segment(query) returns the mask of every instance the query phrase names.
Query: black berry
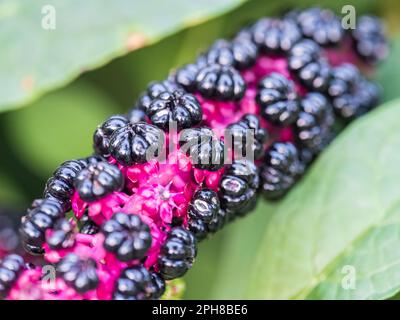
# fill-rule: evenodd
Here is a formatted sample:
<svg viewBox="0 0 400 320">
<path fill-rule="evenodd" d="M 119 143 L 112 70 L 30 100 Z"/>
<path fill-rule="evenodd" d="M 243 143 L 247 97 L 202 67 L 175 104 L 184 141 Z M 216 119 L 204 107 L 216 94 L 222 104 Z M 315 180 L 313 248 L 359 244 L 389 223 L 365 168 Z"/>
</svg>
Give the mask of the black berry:
<svg viewBox="0 0 400 320">
<path fill-rule="evenodd" d="M 191 157 L 193 165 L 197 168 L 205 170 L 214 171 L 219 170 L 224 165 L 224 143 L 216 137 L 211 129 L 204 127 L 202 128 L 186 129 L 181 132 L 179 139 L 181 150 Z"/>
<path fill-rule="evenodd" d="M 162 131 L 155 126 L 142 122 L 131 123 L 114 131 L 110 139 L 110 152 L 111 156 L 124 166 L 129 166 L 138 163 L 144 163 L 154 157 L 158 157 L 158 152 L 164 144 L 164 135 Z"/>
<path fill-rule="evenodd" d="M 164 294 L 166 287 L 165 281 L 161 276 L 160 274 L 155 272 L 151 272 L 151 282 L 149 286 L 148 287 L 149 295 L 149 299 L 156 300 L 160 298 Z"/>
<path fill-rule="evenodd" d="M 285 195 L 288 191 L 295 183 L 304 170 L 304 166 L 300 161 L 298 152 L 295 146 L 290 143 L 282 143 L 276 142 L 266 152 L 265 162 L 261 169 L 261 173 L 260 174 L 263 192 L 266 198 L 272 200 L 277 199 Z"/>
<path fill-rule="evenodd" d="M 11 254 L 4 257 L 0 262 L 0 299 L 5 299 L 9 291 L 13 285 L 17 280 L 19 275 L 23 270 L 25 265 L 22 257 L 15 254 Z"/>
<path fill-rule="evenodd" d="M 265 77 L 258 83 L 257 102 L 261 108 L 261 113 L 264 118 L 276 125 L 285 126 L 289 125 L 295 122 L 300 110 L 297 93 L 293 82 L 282 75 L 277 73 L 272 73 Z"/>
<path fill-rule="evenodd" d="M 21 239 L 26 249 L 29 249 L 29 252 L 33 254 L 42 253 L 43 251 L 41 247 L 45 239 L 45 231 L 48 229 L 53 227 L 56 221 L 64 216 L 66 211 L 64 205 L 54 198 L 46 198 L 46 199 L 34 201 L 32 208 L 29 209 L 27 215 L 22 218 L 20 230 Z"/>
<path fill-rule="evenodd" d="M 107 119 L 104 123 L 97 128 L 94 134 L 93 139 L 93 143 L 94 149 L 98 155 L 107 156 L 110 154 L 109 148 L 110 146 L 110 140 L 111 136 L 114 132 L 116 130 L 127 125 L 129 121 L 125 116 L 119 115 L 113 115 Z"/>
<path fill-rule="evenodd" d="M 222 208 L 228 211 L 237 213 L 238 215 L 245 214 L 252 204 L 256 197 L 259 184 L 259 177 L 257 168 L 253 162 L 244 160 L 237 160 L 227 167 L 220 182 L 219 194 Z"/>
<path fill-rule="evenodd" d="M 365 79 L 354 65 L 345 63 L 334 68 L 332 72 L 332 78 L 329 84 L 327 93 L 331 98 L 334 109 L 337 116 L 345 120 L 351 120 L 362 115 L 378 104 L 380 93 L 379 88 L 374 84 Z"/>
<path fill-rule="evenodd" d="M 322 151 L 329 143 L 333 135 L 332 128 L 335 118 L 334 120 L 333 110 L 331 105 L 323 94 L 312 92 L 306 95 L 301 101 L 301 111 L 295 125 L 296 139 L 301 148 L 305 148 L 310 151 L 315 155 Z"/>
<path fill-rule="evenodd" d="M 101 162 L 89 166 L 81 171 L 74 180 L 74 185 L 81 199 L 87 202 L 92 202 L 98 200 L 115 191 L 118 191 L 122 189 L 124 185 L 124 179 L 122 174 L 118 167 L 107 162 Z"/>
<path fill-rule="evenodd" d="M 237 150 L 241 151 L 240 156 L 246 156 L 248 151 L 252 152 L 254 159 L 259 159 L 263 154 L 263 145 L 266 141 L 268 137 L 267 131 L 260 126 L 260 122 L 257 116 L 252 114 L 246 114 L 237 122 L 232 124 L 227 127 L 227 133 L 231 137 L 235 151 Z"/>
<path fill-rule="evenodd" d="M 100 230 L 100 229 L 98 225 L 92 221 L 86 213 L 80 220 L 80 228 L 79 232 L 83 234 L 94 235 L 92 234 L 97 234 Z"/>
<path fill-rule="evenodd" d="M 137 215 L 121 213 L 115 213 L 110 220 L 106 221 L 102 227 L 102 231 L 105 235 L 104 248 L 108 251 L 114 253 L 119 260 L 125 262 L 137 259 L 142 259 L 150 247 L 152 242 L 152 239 L 149 226 L 141 220 L 141 218 Z"/>
<path fill-rule="evenodd" d="M 58 263 L 57 268 L 57 272 L 64 280 L 68 284 L 73 287 L 76 291 L 80 293 L 84 293 L 88 291 L 96 289 L 99 283 L 99 279 L 97 273 L 97 266 L 96 261 L 91 258 L 83 259 L 74 253 L 69 253 Z"/>
<path fill-rule="evenodd" d="M 317 43 L 309 39 L 305 39 L 293 46 L 288 55 L 288 60 L 289 68 L 300 80 L 307 88 L 315 91 L 324 92 L 327 88 L 331 74 L 331 69 L 328 63 L 322 55 L 321 48 Z"/>
<path fill-rule="evenodd" d="M 180 227 L 175 227 L 170 232 L 166 241 L 162 247 L 161 250 L 158 261 L 158 266 L 160 273 L 165 280 L 171 280 L 183 276 L 192 265 L 197 254 L 196 239 L 192 233 Z"/>
<path fill-rule="evenodd" d="M 344 34 L 344 30 L 339 19 L 333 11 L 327 9 L 323 9 L 315 7 L 294 14 L 292 17 L 294 17 L 303 35 L 304 36 L 313 40 L 322 46 L 336 45 L 342 41 Z"/>
<path fill-rule="evenodd" d="M 132 266 L 134 267 L 129 267 L 123 270 L 116 283 L 113 296 L 113 300 L 145 300 L 150 299 L 153 293 L 154 285 L 151 273 L 145 267 L 141 266 Z"/>
<path fill-rule="evenodd" d="M 238 101 L 243 97 L 246 87 L 246 83 L 238 71 L 231 67 L 218 64 L 211 64 L 200 68 L 195 80 L 195 88 L 199 93 L 206 98 L 225 101 Z"/>
<path fill-rule="evenodd" d="M 301 33 L 298 27 L 295 22 L 289 19 L 281 19 L 265 18 L 258 21 L 252 28 L 253 41 L 257 44 L 260 49 L 267 53 L 279 53 L 286 52 L 291 49 L 293 45 L 301 39 Z"/>
<path fill-rule="evenodd" d="M 73 181 L 79 172 L 85 167 L 82 161 L 76 160 L 71 160 L 63 163 L 56 169 L 51 178 L 47 181 L 44 193 L 45 198 L 52 197 L 58 199 L 63 202 L 69 207 L 70 199 L 74 193 Z"/>
<path fill-rule="evenodd" d="M 141 94 L 135 107 L 140 110 L 144 111 L 148 109 L 153 100 L 159 97 L 159 95 L 165 92 L 172 93 L 182 88 L 172 80 L 168 79 L 167 80 L 156 82 L 151 82 L 147 87 L 146 91 Z"/>
<path fill-rule="evenodd" d="M 50 248 L 55 249 L 65 249 L 71 247 L 74 243 L 74 239 L 73 235 L 74 229 L 72 225 L 67 219 L 63 218 L 57 221 L 52 229 L 52 232 L 50 236 L 46 237 L 46 242 Z"/>
<path fill-rule="evenodd" d="M 202 110 L 199 102 L 194 96 L 181 90 L 177 90 L 171 93 L 167 91 L 161 93 L 153 100 L 145 111 L 153 124 L 164 130 L 168 130 L 170 122 L 175 122 L 179 130 L 197 125 L 202 119 Z"/>
<path fill-rule="evenodd" d="M 388 42 L 385 35 L 385 29 L 380 19 L 376 17 L 372 16 L 362 16 L 357 19 L 357 23 L 356 27 L 352 32 L 352 36 L 354 40 L 356 50 L 359 55 L 368 62 L 373 63 L 383 60 L 388 54 L 389 48 Z"/>
<path fill-rule="evenodd" d="M 144 111 L 134 107 L 135 108 L 131 108 L 127 114 L 127 119 L 132 123 L 142 122 L 146 122 L 147 117 Z"/>
<path fill-rule="evenodd" d="M 200 56 L 198 60 L 198 64 L 216 64 L 228 66 L 232 66 L 240 70 L 248 68 L 252 66 L 255 62 L 257 57 L 258 51 L 257 46 L 252 42 L 250 38 L 239 36 L 231 41 L 223 40 L 218 40 L 211 46 L 209 50 Z"/>
</svg>

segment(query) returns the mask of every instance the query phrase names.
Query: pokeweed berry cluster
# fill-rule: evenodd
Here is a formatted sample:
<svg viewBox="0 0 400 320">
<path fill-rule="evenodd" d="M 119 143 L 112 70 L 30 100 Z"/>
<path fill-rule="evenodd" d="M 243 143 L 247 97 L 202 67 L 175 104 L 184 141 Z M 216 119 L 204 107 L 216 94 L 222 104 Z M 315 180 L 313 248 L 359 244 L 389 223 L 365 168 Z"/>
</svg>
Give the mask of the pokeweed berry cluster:
<svg viewBox="0 0 400 320">
<path fill-rule="evenodd" d="M 98 126 L 94 134 L 94 155 L 81 159 L 68 161 L 60 165 L 46 184 L 43 199 L 35 200 L 22 220 L 20 231 L 24 247 L 29 253 L 44 256 L 44 261 L 55 266 L 56 278 L 49 285 L 43 284 L 40 267 L 26 266 L 17 255 L 8 255 L 0 262 L 0 296 L 9 299 L 157 299 L 161 297 L 168 281 L 183 276 L 193 263 L 197 252 L 197 243 L 235 219 L 248 213 L 255 205 L 259 194 L 270 200 L 276 200 L 284 196 L 296 183 L 316 156 L 330 143 L 337 133 L 335 123 L 346 124 L 375 107 L 379 99 L 379 88 L 364 76 L 371 73 L 374 64 L 386 56 L 388 47 L 380 21 L 373 17 L 359 17 L 356 30 L 343 30 L 338 17 L 331 11 L 317 8 L 287 13 L 283 18 L 264 18 L 240 31 L 232 40 L 218 40 L 192 63 L 175 70 L 164 80 L 151 83 L 127 115 L 113 115 Z"/>
</svg>

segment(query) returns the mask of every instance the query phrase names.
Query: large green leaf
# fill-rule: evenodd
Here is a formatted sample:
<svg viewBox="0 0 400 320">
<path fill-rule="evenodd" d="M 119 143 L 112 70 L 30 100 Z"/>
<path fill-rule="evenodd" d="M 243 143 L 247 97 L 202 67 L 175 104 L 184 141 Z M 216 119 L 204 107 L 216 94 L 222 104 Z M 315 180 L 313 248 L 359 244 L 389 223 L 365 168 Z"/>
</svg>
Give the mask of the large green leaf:
<svg viewBox="0 0 400 320">
<path fill-rule="evenodd" d="M 246 296 L 253 298 L 282 299 L 292 298 L 329 299 L 374 299 L 387 298 L 400 289 L 400 184 L 400 170 L 398 164 L 400 160 L 400 131 L 398 125 L 400 114 L 400 100 L 396 100 L 358 121 L 342 134 L 319 159 L 302 182 L 287 196 L 272 214 L 271 220 L 264 232 L 263 239 L 259 247 Z M 355 271 L 354 287 L 345 285 Z"/>
<path fill-rule="evenodd" d="M 98 67 L 117 57 L 154 42 L 180 29 L 200 23 L 233 8 L 245 0 L 201 0 L 197 1 L 177 0 L 164 1 L 154 0 L 143 1 L 121 0 L 88 0 L 84 1 L 74 0 L 40 0 L 28 3 L 22 0 L 5 0 L 0 3 L 0 41 L 2 48 L 0 55 L 0 111 L 24 104 L 46 91 L 65 84 L 84 71 Z M 55 11 L 55 29 L 48 29 L 49 13 L 53 7 Z"/>
</svg>

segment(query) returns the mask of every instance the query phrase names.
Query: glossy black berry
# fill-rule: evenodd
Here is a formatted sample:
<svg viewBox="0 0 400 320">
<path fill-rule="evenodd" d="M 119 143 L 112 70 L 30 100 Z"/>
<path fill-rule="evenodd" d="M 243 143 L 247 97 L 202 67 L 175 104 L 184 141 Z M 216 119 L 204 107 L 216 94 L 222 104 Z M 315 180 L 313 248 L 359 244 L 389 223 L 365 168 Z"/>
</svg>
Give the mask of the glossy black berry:
<svg viewBox="0 0 400 320">
<path fill-rule="evenodd" d="M 235 151 L 240 151 L 240 156 L 245 157 L 250 151 L 254 159 L 259 159 L 263 154 L 263 145 L 266 141 L 268 137 L 267 131 L 260 126 L 260 122 L 257 116 L 252 114 L 246 114 L 237 122 L 232 124 L 227 127 L 227 133 L 232 141 L 233 146 Z"/>
<path fill-rule="evenodd" d="M 297 13 L 293 15 L 304 37 L 310 38 L 320 45 L 323 46 L 337 45 L 339 43 L 343 40 L 344 33 L 344 29 L 342 27 L 341 22 L 334 12 L 328 9 L 323 9 L 315 7 Z"/>
<path fill-rule="evenodd" d="M 153 158 L 158 156 L 159 150 L 164 146 L 164 135 L 162 131 L 155 126 L 142 122 L 131 123 L 114 131 L 110 139 L 110 152 L 111 156 L 124 166 L 128 166 L 139 163 L 144 163 Z"/>
<path fill-rule="evenodd" d="M 343 64 L 334 68 L 332 72 L 332 78 L 329 84 L 327 93 L 331 97 L 334 110 L 337 116 L 345 120 L 351 120 L 362 115 L 378 104 L 380 93 L 379 88 L 374 84 L 365 79 L 354 65 L 350 64 Z"/>
<path fill-rule="evenodd" d="M 151 272 L 151 282 L 149 286 L 148 287 L 149 295 L 149 299 L 156 300 L 158 300 L 164 294 L 166 287 L 165 281 L 161 276 L 160 274 L 155 272 Z"/>
<path fill-rule="evenodd" d="M 223 167 L 224 163 L 224 143 L 219 139 L 215 135 L 211 129 L 205 127 L 201 128 L 186 129 L 181 132 L 179 139 L 179 143 L 181 147 L 181 150 L 191 157 L 192 163 L 196 168 L 204 170 L 215 171 Z"/>
<path fill-rule="evenodd" d="M 148 109 L 153 100 L 159 97 L 159 95 L 165 92 L 173 93 L 174 92 L 181 89 L 179 85 L 173 81 L 169 79 L 165 80 L 156 82 L 156 81 L 150 83 L 147 87 L 146 91 L 141 94 L 136 104 L 135 108 L 144 111 Z"/>
<path fill-rule="evenodd" d="M 217 193 L 215 191 L 208 189 L 202 189 L 195 192 L 189 205 L 188 212 L 189 218 L 194 219 L 199 219 L 206 223 L 208 223 L 215 217 L 218 212 L 220 205 Z"/>
<path fill-rule="evenodd" d="M 152 277 L 150 273 L 145 267 L 141 266 L 135 266 L 124 269 L 116 282 L 113 297 L 114 300 L 146 300 L 152 297 L 153 291 L 153 281 Z"/>
<path fill-rule="evenodd" d="M 0 262 L 0 299 L 6 298 L 7 294 L 15 282 L 17 281 L 18 277 L 23 270 L 25 266 L 24 259 L 20 256 L 15 254 L 11 254 L 4 257 Z"/>
<path fill-rule="evenodd" d="M 295 134 L 298 145 L 302 148 L 305 148 L 310 151 L 315 155 L 322 151 L 329 143 L 333 134 L 332 127 L 334 123 L 334 118 L 332 106 L 325 96 L 319 93 L 311 92 L 301 99 L 301 111 L 295 125 Z"/>
<path fill-rule="evenodd" d="M 53 227 L 56 221 L 65 216 L 65 207 L 56 198 L 46 198 L 46 199 L 34 201 L 32 208 L 29 209 L 27 214 L 22 219 L 20 230 L 21 239 L 25 248 L 29 250 L 30 253 L 37 254 L 42 252 L 41 246 L 44 243 L 46 230 Z"/>
<path fill-rule="evenodd" d="M 360 57 L 366 60 L 367 62 L 374 63 L 382 60 L 388 55 L 389 47 L 387 39 L 385 35 L 385 29 L 380 19 L 376 17 L 372 16 L 362 16 L 357 19 L 357 23 L 356 28 L 352 30 L 352 36 L 354 40 L 356 50 Z"/>
<path fill-rule="evenodd" d="M 150 119 L 153 124 L 164 130 L 168 130 L 171 122 L 175 122 L 178 129 L 179 130 L 197 125 L 202 119 L 202 110 L 200 104 L 194 95 L 192 95 L 181 90 L 177 90 L 171 93 L 167 91 L 160 93 L 150 104 L 144 111 Z"/>
<path fill-rule="evenodd" d="M 267 53 L 279 53 L 286 52 L 292 48 L 294 44 L 301 39 L 301 33 L 296 23 L 289 19 L 281 19 L 265 18 L 258 21 L 252 28 L 253 41 L 255 42 L 260 49 Z"/>
<path fill-rule="evenodd" d="M 174 73 L 175 80 L 177 83 L 189 92 L 193 92 L 196 91 L 196 85 L 197 87 L 196 78 L 198 73 L 200 69 L 199 65 L 195 63 L 191 64 L 187 64 L 183 66 L 176 70 L 175 75 Z"/>
<path fill-rule="evenodd" d="M 52 232 L 46 238 L 46 242 L 50 248 L 55 249 L 65 249 L 71 247 L 74 243 L 74 239 L 73 234 L 74 230 L 73 226 L 68 219 L 62 218 L 57 221 L 52 229 Z"/>
<path fill-rule="evenodd" d="M 142 259 L 150 247 L 152 242 L 152 239 L 149 226 L 140 219 L 139 215 L 120 213 L 115 213 L 112 218 L 104 223 L 102 227 L 102 231 L 105 235 L 104 248 L 108 251 L 114 253 L 119 260 L 125 262 L 137 259 Z"/>
<path fill-rule="evenodd" d="M 93 146 L 96 153 L 103 156 L 108 156 L 110 153 L 109 149 L 110 145 L 110 140 L 111 136 L 114 132 L 114 131 L 127 125 L 129 121 L 125 116 L 119 115 L 113 115 L 107 119 L 104 123 L 99 126 L 96 130 L 93 137 Z"/>
<path fill-rule="evenodd" d="M 289 68 L 306 87 L 315 91 L 324 92 L 327 88 L 331 74 L 331 69 L 327 61 L 323 58 L 320 46 L 316 42 L 306 39 L 302 40 L 292 47 L 288 54 L 288 60 Z"/>
<path fill-rule="evenodd" d="M 278 199 L 286 194 L 290 188 L 294 185 L 298 178 L 303 172 L 304 166 L 300 161 L 298 152 L 295 146 L 291 143 L 282 143 L 276 142 L 266 151 L 265 161 L 261 169 L 260 175 L 263 193 L 267 199 L 272 200 Z"/>
<path fill-rule="evenodd" d="M 47 181 L 44 193 L 45 198 L 52 197 L 56 198 L 65 203 L 69 208 L 69 203 L 74 191 L 73 181 L 79 172 L 84 168 L 84 164 L 78 160 L 71 160 L 63 163 L 56 169 L 51 178 Z"/>
<path fill-rule="evenodd" d="M 245 214 L 256 197 L 260 181 L 257 168 L 253 162 L 244 160 L 237 160 L 227 167 L 220 182 L 219 195 L 221 203 L 221 207 L 227 211 L 234 212 L 238 214 Z"/>
<path fill-rule="evenodd" d="M 257 46 L 252 42 L 250 38 L 239 36 L 231 41 L 223 40 L 222 39 L 218 40 L 211 46 L 209 50 L 201 55 L 198 60 L 198 63 L 203 64 L 216 64 L 228 66 L 232 66 L 239 70 L 245 69 L 251 67 L 255 62 L 257 57 L 258 51 Z"/>
<path fill-rule="evenodd" d="M 213 64 L 211 65 L 207 65 L 199 69 L 199 71 L 196 76 L 195 83 L 195 90 L 201 93 L 204 98 L 226 101 L 237 101 L 242 98 L 246 89 L 246 84 L 239 72 L 230 66 L 225 66 L 218 64 Z"/>
<path fill-rule="evenodd" d="M 74 185 L 81 199 L 87 202 L 92 202 L 100 199 L 115 191 L 120 191 L 124 185 L 124 179 L 122 174 L 118 167 L 107 162 L 101 162 L 91 165 L 79 172 L 74 181 Z"/>
<path fill-rule="evenodd" d="M 74 253 L 68 253 L 57 265 L 57 273 L 63 278 L 65 282 L 71 286 L 79 293 L 84 293 L 88 291 L 96 289 L 99 283 L 99 279 L 97 273 L 97 266 L 96 261 L 91 258 L 84 259 L 80 257 Z"/>
<path fill-rule="evenodd" d="M 220 208 L 220 204 L 217 193 L 215 191 L 208 189 L 202 189 L 195 192 L 189 205 L 188 211 L 189 221 L 189 229 L 195 236 L 198 241 L 205 238 L 208 232 L 208 224 L 216 218 Z"/>
<path fill-rule="evenodd" d="M 281 126 L 286 126 L 295 122 L 300 110 L 297 93 L 293 82 L 282 75 L 277 73 L 272 73 L 265 77 L 258 83 L 258 87 L 256 99 L 261 108 L 261 113 L 264 118 L 274 124 Z"/>
<path fill-rule="evenodd" d="M 169 233 L 166 241 L 163 245 L 161 249 L 158 261 L 158 266 L 160 273 L 165 280 L 171 280 L 183 276 L 192 265 L 197 253 L 196 241 L 195 237 L 191 232 L 180 227 L 175 227 Z"/>
</svg>

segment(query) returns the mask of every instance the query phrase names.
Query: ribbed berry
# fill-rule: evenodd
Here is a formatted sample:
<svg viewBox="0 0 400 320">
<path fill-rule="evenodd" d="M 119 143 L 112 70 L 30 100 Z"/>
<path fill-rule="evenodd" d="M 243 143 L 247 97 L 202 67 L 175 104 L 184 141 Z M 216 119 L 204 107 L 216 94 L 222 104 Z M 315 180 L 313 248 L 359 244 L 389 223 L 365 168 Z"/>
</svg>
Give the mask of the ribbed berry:
<svg viewBox="0 0 400 320">
<path fill-rule="evenodd" d="M 110 139 L 110 152 L 111 156 L 124 166 L 129 166 L 138 163 L 144 163 L 153 158 L 158 156 L 158 151 L 163 147 L 164 141 L 164 135 L 162 131 L 155 126 L 142 122 L 131 123 L 114 131 Z"/>
<path fill-rule="evenodd" d="M 323 9 L 315 7 L 294 14 L 292 15 L 300 28 L 302 35 L 313 40 L 322 46 L 335 45 L 339 43 L 343 40 L 344 33 L 344 29 L 342 27 L 341 22 L 334 12 L 328 9 Z"/>
<path fill-rule="evenodd" d="M 293 82 L 282 75 L 277 73 L 272 73 L 262 79 L 258 84 L 258 89 L 256 99 L 261 108 L 261 113 L 264 118 L 274 124 L 281 126 L 286 126 L 295 122 L 300 110 L 297 94 Z"/>
<path fill-rule="evenodd" d="M 355 66 L 350 64 L 343 64 L 334 68 L 332 72 L 332 78 L 329 84 L 328 90 L 328 94 L 331 98 L 336 115 L 345 120 L 351 120 L 363 114 L 378 104 L 380 92 L 378 87 L 374 84 L 366 80 Z"/>
<path fill-rule="evenodd" d="M 189 205 L 188 211 L 189 221 L 188 220 L 189 229 L 195 236 L 198 241 L 204 239 L 208 232 L 208 225 L 211 221 L 217 217 L 218 212 L 220 208 L 220 204 L 217 193 L 215 191 L 208 189 L 201 189 L 196 192 L 193 196 L 191 201 Z"/>
<path fill-rule="evenodd" d="M 257 116 L 252 114 L 246 114 L 237 122 L 232 124 L 227 127 L 227 132 L 232 140 L 235 151 L 238 150 L 242 153 L 239 155 L 243 157 L 248 156 L 247 151 L 252 152 L 253 159 L 259 159 L 263 154 L 263 145 L 266 141 L 268 137 L 267 131 L 260 126 L 260 122 Z"/>
<path fill-rule="evenodd" d="M 99 279 L 97 273 L 97 266 L 96 261 L 91 258 L 87 258 L 85 259 L 80 257 L 74 253 L 68 253 L 57 265 L 57 272 L 64 280 L 68 284 L 73 287 L 76 291 L 80 293 L 84 293 L 88 291 L 96 289 L 99 283 Z"/>
<path fill-rule="evenodd" d="M 167 92 L 172 93 L 177 90 L 181 89 L 179 85 L 173 81 L 169 79 L 162 81 L 156 81 L 152 82 L 147 86 L 146 91 L 141 94 L 136 104 L 135 108 L 141 110 L 147 110 L 154 99 L 158 98 L 161 93 Z"/>
<path fill-rule="evenodd" d="M 373 63 L 383 60 L 388 54 L 389 48 L 388 42 L 385 35 L 385 29 L 380 19 L 376 17 L 372 16 L 362 16 L 357 19 L 357 23 L 356 27 L 352 31 L 352 36 L 354 40 L 357 53 L 368 62 Z"/>
<path fill-rule="evenodd" d="M 114 131 L 120 128 L 125 126 L 129 123 L 128 119 L 124 116 L 120 115 L 113 115 L 107 119 L 104 123 L 97 128 L 94 134 L 93 139 L 93 144 L 95 152 L 100 155 L 104 156 L 108 156 L 110 153 L 109 148 L 110 142 L 110 138 Z"/>
<path fill-rule="evenodd" d="M 24 268 L 25 264 L 23 258 L 15 254 L 11 254 L 4 257 L 0 262 L 0 299 L 5 299 L 9 290 L 17 280 L 19 275 Z"/>
<path fill-rule="evenodd" d="M 237 160 L 227 167 L 220 182 L 219 194 L 222 208 L 228 211 L 234 212 L 240 215 L 247 213 L 256 197 L 259 184 L 259 177 L 257 168 L 253 162 L 242 160 Z"/>
<path fill-rule="evenodd" d="M 320 46 L 315 42 L 306 38 L 293 46 L 288 55 L 288 60 L 289 68 L 300 80 L 307 88 L 320 92 L 326 90 L 331 74 L 331 69 L 327 61 L 323 58 Z"/>
<path fill-rule="evenodd" d="M 216 64 L 228 66 L 232 66 L 237 69 L 242 70 L 251 67 L 255 62 L 257 57 L 258 51 L 257 46 L 252 42 L 250 38 L 243 37 L 239 36 L 231 41 L 224 40 L 222 39 L 215 41 L 208 51 L 202 54 L 198 59 L 198 64 Z"/>
<path fill-rule="evenodd" d="M 273 200 L 281 197 L 287 193 L 290 188 L 294 185 L 298 177 L 302 174 L 304 167 L 300 161 L 298 152 L 295 146 L 291 143 L 282 143 L 276 142 L 267 150 L 264 165 L 262 166 L 260 175 L 261 179 L 263 193 L 267 199 Z"/>
<path fill-rule="evenodd" d="M 179 138 L 179 143 L 181 147 L 181 150 L 191 157 L 192 163 L 195 167 L 203 170 L 214 171 L 219 170 L 224 165 L 224 143 L 216 137 L 212 130 L 205 127 L 199 128 L 187 129 L 182 131 Z"/>
<path fill-rule="evenodd" d="M 71 160 L 63 163 L 56 169 L 51 178 L 47 181 L 44 193 L 45 198 L 52 197 L 56 198 L 65 203 L 69 203 L 74 191 L 73 181 L 77 175 L 84 167 L 83 161 L 75 160 Z"/>
<path fill-rule="evenodd" d="M 179 130 L 197 125 L 202 119 L 202 110 L 199 102 L 194 96 L 181 90 L 177 90 L 172 92 L 165 91 L 160 93 L 157 97 L 153 99 L 149 105 L 144 111 L 150 119 L 153 124 L 164 130 L 168 130 L 170 122 L 175 122 Z"/>
<path fill-rule="evenodd" d="M 32 208 L 28 210 L 27 215 L 22 218 L 22 223 L 20 229 L 21 240 L 23 241 L 24 248 L 28 249 L 31 254 L 38 254 L 43 252 L 41 247 L 45 239 L 45 231 L 53 227 L 56 221 L 64 216 L 66 211 L 62 203 L 53 198 L 48 198 L 46 199 L 34 201 Z"/>
<path fill-rule="evenodd" d="M 192 233 L 180 227 L 175 227 L 170 232 L 166 241 L 162 246 L 158 261 L 158 266 L 160 273 L 165 280 L 169 280 L 181 277 L 191 268 L 197 253 L 196 240 Z"/>
<path fill-rule="evenodd" d="M 115 213 L 112 218 L 104 223 L 102 227 L 102 231 L 105 235 L 104 248 L 108 251 L 114 253 L 119 260 L 125 262 L 137 259 L 142 259 L 151 245 L 152 239 L 149 226 L 140 219 L 139 215 L 120 213 Z"/>
<path fill-rule="evenodd" d="M 211 64 L 200 68 L 196 76 L 194 86 L 196 91 L 200 92 L 203 97 L 211 99 L 226 101 L 237 101 L 242 98 L 246 89 L 246 84 L 239 72 L 230 66 L 225 66 L 218 64 Z"/>
<path fill-rule="evenodd" d="M 129 267 L 122 271 L 122 272 L 118 279 L 117 279 L 113 295 L 113 300 L 142 300 L 149 299 L 153 292 L 153 286 L 152 277 L 150 273 L 147 269 L 142 266 L 132 266 L 134 267 Z"/>
<path fill-rule="evenodd" d="M 107 162 L 100 162 L 94 165 L 91 165 L 79 172 L 74 181 L 74 185 L 81 199 L 87 202 L 92 202 L 98 200 L 115 191 L 118 191 L 122 189 L 124 185 L 124 177 L 118 167 Z"/>
<path fill-rule="evenodd" d="M 149 299 L 156 300 L 160 298 L 164 294 L 166 287 L 165 281 L 161 276 L 160 274 L 155 272 L 151 272 L 151 284 L 148 286 L 149 290 Z"/>
<path fill-rule="evenodd" d="M 50 248 L 55 249 L 64 249 L 68 248 L 72 246 L 74 242 L 73 237 L 74 228 L 68 219 L 62 218 L 57 221 L 54 226 L 50 235 L 46 237 L 46 242 Z"/>
<path fill-rule="evenodd" d="M 189 92 L 193 92 L 196 91 L 196 85 L 197 87 L 196 78 L 198 73 L 200 69 L 200 65 L 197 63 L 193 63 L 191 64 L 187 64 L 177 69 L 175 73 L 174 74 L 175 81 L 181 86 Z"/>
<path fill-rule="evenodd" d="M 258 21 L 252 28 L 253 41 L 257 44 L 260 49 L 267 53 L 281 53 L 286 52 L 291 49 L 293 45 L 301 39 L 301 33 L 296 23 L 291 20 L 287 19 L 281 19 L 265 18 Z"/>
<path fill-rule="evenodd" d="M 329 102 L 325 97 L 325 96 L 319 93 L 311 92 L 301 99 L 301 111 L 295 125 L 296 139 L 301 148 L 306 148 L 315 155 L 322 151 L 329 143 L 333 135 L 332 128 L 334 121 L 333 109 Z"/>
</svg>

